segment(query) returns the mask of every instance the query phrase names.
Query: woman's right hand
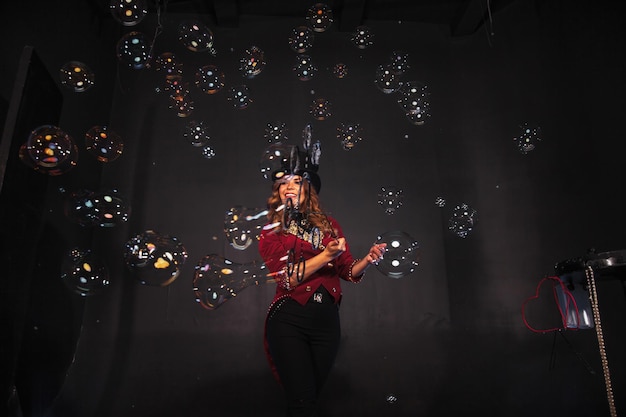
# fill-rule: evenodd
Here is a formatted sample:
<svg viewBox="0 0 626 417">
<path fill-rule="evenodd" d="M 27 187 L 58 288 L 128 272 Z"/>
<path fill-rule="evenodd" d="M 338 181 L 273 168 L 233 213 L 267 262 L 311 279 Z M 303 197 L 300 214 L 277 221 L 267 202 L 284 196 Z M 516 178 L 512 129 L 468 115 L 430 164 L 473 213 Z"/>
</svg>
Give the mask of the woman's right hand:
<svg viewBox="0 0 626 417">
<path fill-rule="evenodd" d="M 342 254 L 346 249 L 346 242 L 344 237 L 340 237 L 333 240 L 329 242 L 324 250 L 328 256 L 332 259 L 334 259 Z"/>
</svg>

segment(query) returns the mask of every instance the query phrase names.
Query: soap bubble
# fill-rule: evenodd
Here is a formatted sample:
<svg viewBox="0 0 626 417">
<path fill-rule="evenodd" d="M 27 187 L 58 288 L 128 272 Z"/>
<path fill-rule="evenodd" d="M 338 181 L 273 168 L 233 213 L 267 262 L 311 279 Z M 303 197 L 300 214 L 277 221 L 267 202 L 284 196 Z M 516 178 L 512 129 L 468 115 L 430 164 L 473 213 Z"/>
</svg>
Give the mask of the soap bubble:
<svg viewBox="0 0 626 417">
<path fill-rule="evenodd" d="M 211 159 L 216 156 L 215 150 L 210 146 L 208 145 L 206 145 L 202 147 L 202 151 L 201 152 L 204 158 L 207 159 Z"/>
<path fill-rule="evenodd" d="M 398 103 L 404 111 L 408 120 L 415 125 L 423 125 L 428 117 L 430 117 L 430 107 L 428 86 L 415 81 L 409 81 L 402 86 L 399 91 L 400 97 L 397 101 Z"/>
<path fill-rule="evenodd" d="M 452 215 L 448 223 L 448 229 L 461 238 L 466 238 L 473 229 L 477 220 L 476 218 L 477 212 L 466 203 L 463 203 L 456 206 L 453 210 Z"/>
<path fill-rule="evenodd" d="M 225 85 L 225 74 L 215 65 L 210 64 L 202 67 L 196 71 L 195 78 L 195 85 L 202 91 L 208 94 L 214 94 L 222 90 Z"/>
<path fill-rule="evenodd" d="M 41 173 L 53 176 L 60 175 L 68 171 L 77 165 L 78 157 L 78 149 L 72 137 L 57 126 L 49 125 L 43 125 L 34 129 L 30 134 L 26 142 L 20 147 L 19 154 L 20 160 L 29 167 Z"/>
<path fill-rule="evenodd" d="M 359 124 L 341 123 L 337 129 L 337 137 L 341 143 L 344 150 L 349 150 L 353 149 L 357 142 L 362 140 Z"/>
<path fill-rule="evenodd" d="M 348 73 L 348 69 L 346 64 L 341 63 L 337 63 L 333 68 L 333 74 L 334 74 L 336 78 L 341 78 L 339 79 L 346 77 Z"/>
<path fill-rule="evenodd" d="M 244 52 L 243 56 L 240 59 L 240 71 L 242 72 L 243 76 L 250 79 L 255 77 L 260 74 L 265 67 L 266 64 L 264 56 L 264 52 L 257 46 L 252 46 Z"/>
<path fill-rule="evenodd" d="M 194 107 L 194 102 L 191 98 L 190 92 L 185 85 L 180 85 L 180 84 L 173 88 L 169 92 L 169 103 L 168 107 L 176 112 L 178 117 L 182 118 L 187 117 L 193 113 Z"/>
<path fill-rule="evenodd" d="M 305 54 L 298 54 L 296 57 L 296 62 L 293 68 L 294 71 L 299 80 L 303 81 L 307 81 L 311 79 L 315 75 L 317 68 L 313 65 L 312 60 L 310 56 Z"/>
<path fill-rule="evenodd" d="M 533 126 L 528 123 L 525 123 L 519 126 L 521 133 L 514 139 L 517 145 L 518 150 L 523 154 L 526 154 L 534 150 L 538 142 L 541 141 L 540 132 L 541 134 L 541 128 L 538 126 Z"/>
<path fill-rule="evenodd" d="M 310 108 L 310 114 L 317 120 L 321 121 L 326 119 L 331 116 L 331 103 L 327 100 L 323 98 L 319 98 L 314 100 Z"/>
<path fill-rule="evenodd" d="M 395 75 L 401 75 L 405 73 L 410 68 L 409 61 L 409 54 L 405 52 L 401 51 L 392 51 L 390 58 L 390 67 L 392 71 L 393 71 Z"/>
<path fill-rule="evenodd" d="M 374 84 L 378 89 L 386 94 L 394 93 L 399 90 L 402 84 L 396 74 L 391 65 L 378 65 L 376 72 L 376 76 Z"/>
<path fill-rule="evenodd" d="M 216 53 L 214 46 L 213 32 L 205 25 L 195 18 L 190 20 L 187 20 L 180 23 L 178 28 L 179 40 L 186 48 L 194 52 L 203 52 L 207 51 L 213 55 L 217 54 Z"/>
<path fill-rule="evenodd" d="M 365 49 L 373 44 L 373 35 L 370 28 L 366 26 L 358 26 L 352 36 L 351 41 L 360 49 Z"/>
<path fill-rule="evenodd" d="M 185 262 L 188 256 L 186 249 L 180 241 L 175 237 L 167 235 L 163 235 L 151 230 L 148 230 L 135 236 L 126 242 L 124 256 L 127 267 L 134 272 L 136 278 L 141 284 L 155 286 L 166 286 L 175 281 L 180 274 L 181 268 Z"/>
<path fill-rule="evenodd" d="M 154 59 L 154 63 L 155 71 L 165 74 L 166 78 L 172 77 L 176 77 L 176 79 L 180 79 L 177 77 L 182 77 L 182 69 L 183 65 L 177 59 L 176 55 L 171 52 L 163 52 Z"/>
<path fill-rule="evenodd" d="M 388 394 L 386 397 L 386 402 L 389 404 L 395 404 L 397 401 L 397 397 L 393 394 Z"/>
<path fill-rule="evenodd" d="M 293 147 L 292 145 L 288 145 L 281 143 L 275 143 L 268 146 L 264 151 L 259 164 L 260 171 L 264 178 L 272 180 L 272 174 L 277 171 L 284 170 L 284 167 L 289 165 L 288 162 L 290 158 Z"/>
<path fill-rule="evenodd" d="M 77 248 L 72 248 L 63 258 L 61 269 L 61 278 L 66 287 L 78 294 L 82 296 L 90 296 L 98 293 L 107 288 L 110 284 L 108 269 L 102 259 L 94 254 L 89 250 Z"/>
<path fill-rule="evenodd" d="M 390 215 L 394 214 L 396 210 L 402 206 L 403 194 L 402 189 L 392 186 L 385 187 L 381 187 L 381 190 L 378 195 L 378 202 L 384 209 L 386 213 Z"/>
<path fill-rule="evenodd" d="M 309 27 L 305 26 L 299 26 L 292 29 L 291 33 L 288 39 L 289 47 L 295 52 L 300 54 L 305 52 L 313 46 L 314 38 L 314 33 Z"/>
<path fill-rule="evenodd" d="M 235 109 L 246 109 L 253 101 L 250 97 L 249 88 L 245 85 L 237 85 L 229 88 L 229 95 L 227 98 Z"/>
<path fill-rule="evenodd" d="M 446 201 L 443 197 L 439 196 L 435 199 L 435 205 L 437 205 L 439 207 L 444 207 L 446 203 Z"/>
<path fill-rule="evenodd" d="M 272 143 L 276 143 L 283 142 L 289 140 L 287 135 L 288 131 L 284 122 L 278 121 L 274 123 L 269 123 L 266 125 L 264 137 L 268 142 Z"/>
<path fill-rule="evenodd" d="M 238 250 L 246 250 L 253 242 L 258 240 L 263 226 L 267 221 L 267 215 L 268 211 L 254 208 L 249 208 L 242 206 L 233 206 L 226 213 L 224 223 L 224 231 L 227 239 L 231 246 Z"/>
<path fill-rule="evenodd" d="M 64 64 L 60 69 L 60 81 L 63 86 L 75 92 L 84 92 L 91 88 L 94 84 L 95 76 L 92 70 L 84 63 L 77 61 L 71 61 Z"/>
<path fill-rule="evenodd" d="M 205 309 L 214 310 L 230 299 L 235 297 L 248 286 L 276 282 L 269 275 L 265 264 L 261 261 L 255 261 L 248 263 L 237 263 L 216 254 L 211 254 L 202 258 L 196 265 L 192 286 L 196 301 Z"/>
<path fill-rule="evenodd" d="M 111 162 L 117 159 L 122 153 L 124 148 L 124 144 L 120 136 L 115 132 L 109 129 L 108 126 L 94 126 L 85 133 L 85 143 L 87 151 L 96 157 L 101 162 Z"/>
<path fill-rule="evenodd" d="M 308 23 L 314 31 L 319 32 L 323 32 L 329 28 L 333 22 L 333 14 L 332 10 L 326 4 L 322 3 L 317 3 L 309 8 L 307 12 L 306 19 Z"/>
<path fill-rule="evenodd" d="M 377 237 L 376 243 L 387 243 L 386 250 L 383 257 L 376 266 L 379 272 L 391 278 L 401 278 L 413 272 L 419 264 L 419 246 L 416 240 L 411 237 L 408 233 L 401 231 L 389 231 Z"/>
<path fill-rule="evenodd" d="M 150 46 L 144 34 L 140 32 L 134 31 L 122 36 L 118 42 L 116 47 L 118 60 L 130 67 L 137 70 L 146 68 L 148 65 L 150 50 Z"/>
<path fill-rule="evenodd" d="M 116 189 L 97 192 L 85 189 L 81 189 L 70 193 L 65 197 L 64 210 L 66 217 L 74 222 L 86 227 L 96 226 L 103 227 L 113 227 L 127 222 L 130 216 L 131 210 L 130 206 L 122 195 Z"/>
<path fill-rule="evenodd" d="M 134 26 L 141 22 L 144 19 L 148 12 L 148 7 L 147 0 L 110 0 L 110 11 L 114 19 L 125 26 Z"/>
<path fill-rule="evenodd" d="M 210 136 L 206 127 L 202 121 L 191 120 L 184 126 L 183 135 L 192 146 L 197 147 L 201 147 L 206 145 L 210 138 Z"/>
</svg>

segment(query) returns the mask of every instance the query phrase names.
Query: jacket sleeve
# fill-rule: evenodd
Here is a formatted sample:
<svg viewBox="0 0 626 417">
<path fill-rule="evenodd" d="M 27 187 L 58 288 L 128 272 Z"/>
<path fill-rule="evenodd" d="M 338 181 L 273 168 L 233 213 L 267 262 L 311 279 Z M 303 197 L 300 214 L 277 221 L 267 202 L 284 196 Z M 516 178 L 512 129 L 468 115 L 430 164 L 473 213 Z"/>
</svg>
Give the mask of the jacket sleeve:
<svg viewBox="0 0 626 417">
<path fill-rule="evenodd" d="M 280 236 L 273 230 L 263 230 L 260 236 L 259 244 L 258 246 L 260 254 L 266 266 L 270 272 L 275 273 L 280 271 L 287 267 L 288 250 Z"/>
<path fill-rule="evenodd" d="M 346 244 L 346 249 L 336 260 L 336 264 L 338 276 L 342 279 L 348 281 L 356 283 L 360 281 L 364 274 L 357 276 L 352 276 L 352 268 L 354 264 L 358 261 L 358 259 L 354 259 L 350 251 L 348 242 Z M 345 237 L 341 228 L 341 227 L 337 221 L 333 219 L 330 219 L 332 225 L 335 230 L 338 237 Z"/>
</svg>

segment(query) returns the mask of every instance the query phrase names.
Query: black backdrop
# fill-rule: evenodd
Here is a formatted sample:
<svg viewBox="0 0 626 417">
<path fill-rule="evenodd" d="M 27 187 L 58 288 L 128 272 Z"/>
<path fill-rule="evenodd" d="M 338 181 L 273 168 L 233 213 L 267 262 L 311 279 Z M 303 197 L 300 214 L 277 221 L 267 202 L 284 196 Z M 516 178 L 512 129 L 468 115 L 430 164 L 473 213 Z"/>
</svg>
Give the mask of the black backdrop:
<svg viewBox="0 0 626 417">
<path fill-rule="evenodd" d="M 227 86 L 248 84 L 253 102 L 246 110 L 233 109 L 224 91 L 209 96 L 190 86 L 196 109 L 188 118 L 179 118 L 168 106 L 167 96 L 154 90 L 160 78 L 152 69 L 132 70 L 115 61 L 115 41 L 131 29 L 91 18 L 87 6 L 46 5 L 60 30 L 48 37 L 40 24 L 29 25 L 35 8 L 10 4 L 4 10 L 23 17 L 20 24 L 3 30 L 3 38 L 20 33 L 13 46 L 5 46 L 5 78 L 14 76 L 12 59 L 25 43 L 34 45 L 54 76 L 65 61 L 82 59 L 96 69 L 96 87 L 82 94 L 67 92 L 60 126 L 73 134 L 82 150 L 84 132 L 95 124 L 107 124 L 124 137 L 125 148 L 121 159 L 101 165 L 83 150 L 77 168 L 50 181 L 49 221 L 61 236 L 60 245 L 86 244 L 106 258 L 113 286 L 81 304 L 82 323 L 74 358 L 60 384 L 47 383 L 44 369 L 16 387 L 25 415 L 79 416 L 189 415 L 252 416 L 278 415 L 282 394 L 270 374 L 262 350 L 263 319 L 273 292 L 272 284 L 249 288 L 216 310 L 208 312 L 195 303 L 191 285 L 195 263 L 211 252 L 245 263 L 259 258 L 253 246 L 242 252 L 230 247 L 223 234 L 224 212 L 234 205 L 263 208 L 270 188 L 259 172 L 258 161 L 267 144 L 263 136 L 266 124 L 283 120 L 289 129 L 289 143 L 300 144 L 301 131 L 308 122 L 322 145 L 322 200 L 325 208 L 341 222 L 355 256 L 363 254 L 379 233 L 402 229 L 420 243 L 420 264 L 414 274 L 395 280 L 371 269 L 361 285 L 344 285 L 342 349 L 322 403 L 327 415 L 444 416 L 477 411 L 490 415 L 608 415 L 607 398 L 595 330 L 540 334 L 529 331 L 522 320 L 521 307 L 544 276 L 553 274 L 555 262 L 584 255 L 591 247 L 600 252 L 624 249 L 623 213 L 624 15 L 620 2 L 605 2 L 601 8 L 576 1 L 547 1 L 539 8 L 519 1 L 494 15 L 490 25 L 465 38 L 452 38 L 443 26 L 403 22 L 367 21 L 375 36 L 373 46 L 360 51 L 350 43 L 350 34 L 333 29 L 317 35 L 310 53 L 320 72 L 310 81 L 298 81 L 291 68 L 295 54 L 287 47 L 287 33 L 304 19 L 242 16 L 237 28 L 214 28 L 216 56 L 188 51 L 176 40 L 176 25 L 187 15 L 166 15 L 154 52 L 176 52 L 188 81 L 197 67 L 212 62 L 225 69 Z M 122 263 L 123 245 L 131 236 L 149 229 L 179 237 L 190 255 L 178 279 L 166 287 L 140 285 Z M 132 217 L 122 227 L 84 230 L 64 218 L 59 190 L 82 187 L 118 188 L 132 204 Z M 408 123 L 393 96 L 374 87 L 374 72 L 396 49 L 409 53 L 411 68 L 402 78 L 427 83 L 431 93 L 431 116 L 422 127 Z M 623 283 L 616 279 L 599 282 L 600 302 L 613 385 L 619 411 L 624 409 L 624 318 L 626 314 Z M 181 136 L 184 125 L 192 119 L 206 122 L 216 156 L 207 160 Z M 447 230 L 452 209 L 463 202 L 477 210 L 477 225 L 464 240 Z M 268 66 L 254 79 L 247 80 L 237 71 L 240 54 L 254 44 L 264 50 Z M 521 155 L 514 141 L 523 123 L 541 125 L 541 140 L 534 151 Z M 343 150 L 335 134 L 339 123 L 360 123 L 363 139 L 351 151 Z M 376 201 L 381 186 L 403 189 L 403 205 L 391 216 Z M 38 308 L 41 328 L 63 329 L 63 319 L 40 312 L 59 309 L 65 298 L 52 298 Z M 332 115 L 325 121 L 314 120 L 308 112 L 312 99 L 322 97 L 332 102 Z M 57 358 L 45 347 L 64 342 L 60 332 L 36 350 L 52 365 Z M 559 322 L 553 309 L 532 316 L 538 327 Z M 330 70 L 336 62 L 346 63 L 349 73 L 345 79 L 335 79 Z M 151 34 L 156 24 L 152 15 L 135 29 Z M 434 204 L 440 196 L 446 206 Z"/>
</svg>

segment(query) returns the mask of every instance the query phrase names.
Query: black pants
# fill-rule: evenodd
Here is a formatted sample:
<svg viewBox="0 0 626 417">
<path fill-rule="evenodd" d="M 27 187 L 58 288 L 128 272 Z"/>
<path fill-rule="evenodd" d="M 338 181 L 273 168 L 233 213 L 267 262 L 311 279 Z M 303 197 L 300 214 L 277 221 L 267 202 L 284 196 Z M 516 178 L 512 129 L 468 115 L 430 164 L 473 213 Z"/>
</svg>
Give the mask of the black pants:
<svg viewBox="0 0 626 417">
<path fill-rule="evenodd" d="M 338 307 L 326 290 L 320 288 L 322 302 L 319 302 L 319 296 L 313 297 L 303 306 L 291 299 L 286 299 L 271 312 L 267 324 L 267 336 L 270 352 L 286 394 L 288 417 L 316 416 L 317 399 L 334 363 L 340 340 L 340 325 Z"/>
</svg>

